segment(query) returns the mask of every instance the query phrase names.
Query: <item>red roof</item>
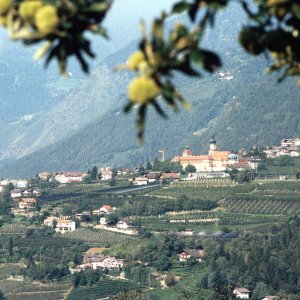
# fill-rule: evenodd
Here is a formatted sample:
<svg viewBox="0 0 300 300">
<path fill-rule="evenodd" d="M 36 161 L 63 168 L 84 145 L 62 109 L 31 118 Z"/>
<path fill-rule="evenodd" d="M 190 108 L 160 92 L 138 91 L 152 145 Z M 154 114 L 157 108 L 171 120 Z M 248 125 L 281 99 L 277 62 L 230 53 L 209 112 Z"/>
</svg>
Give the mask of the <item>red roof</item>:
<svg viewBox="0 0 300 300">
<path fill-rule="evenodd" d="M 113 208 L 109 205 L 104 205 L 100 208 L 103 208 L 107 210 L 113 210 Z"/>
<path fill-rule="evenodd" d="M 162 176 L 161 174 L 160 178 L 171 179 L 179 179 L 181 178 L 181 174 L 179 173 L 162 173 Z"/>
<path fill-rule="evenodd" d="M 63 172 L 63 175 L 67 177 L 82 177 L 83 175 L 83 173 L 79 172 Z"/>
</svg>

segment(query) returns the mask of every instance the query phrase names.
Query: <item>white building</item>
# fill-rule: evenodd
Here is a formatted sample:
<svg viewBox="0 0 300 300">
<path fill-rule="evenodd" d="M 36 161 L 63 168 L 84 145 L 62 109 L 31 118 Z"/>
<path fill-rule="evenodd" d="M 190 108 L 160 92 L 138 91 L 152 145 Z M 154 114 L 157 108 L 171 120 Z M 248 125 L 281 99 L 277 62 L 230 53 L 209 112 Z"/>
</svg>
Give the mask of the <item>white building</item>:
<svg viewBox="0 0 300 300">
<path fill-rule="evenodd" d="M 83 173 L 79 172 L 62 172 L 55 175 L 55 180 L 63 184 L 68 183 L 78 183 L 83 181 L 84 175 Z"/>
<path fill-rule="evenodd" d="M 74 221 L 70 220 L 60 220 L 62 219 L 58 220 L 56 226 L 55 230 L 56 232 L 60 232 L 62 234 L 73 231 L 76 229 L 76 223 Z"/>
<path fill-rule="evenodd" d="M 57 217 L 52 217 L 54 216 L 50 217 L 49 217 L 45 219 L 43 223 L 44 225 L 49 227 L 53 227 L 55 223 L 58 223 L 56 222 L 60 219 Z"/>
<path fill-rule="evenodd" d="M 109 205 L 104 205 L 100 208 L 100 212 L 106 214 L 108 214 L 113 213 L 114 209 Z"/>
<path fill-rule="evenodd" d="M 233 294 L 234 294 L 236 298 L 241 299 L 249 299 L 250 297 L 250 291 L 248 289 L 244 288 L 236 288 L 233 290 Z"/>
<path fill-rule="evenodd" d="M 13 189 L 15 190 L 11 190 L 10 193 L 11 197 L 14 198 L 18 198 L 22 197 L 22 190 L 18 189 Z"/>
<path fill-rule="evenodd" d="M 20 179 L 16 181 L 15 187 L 20 188 L 24 188 L 28 187 L 28 182 L 29 184 L 28 180 L 24 179 Z"/>
<path fill-rule="evenodd" d="M 36 199 L 34 198 L 24 198 L 20 199 L 19 205 L 19 209 L 26 210 L 31 210 L 35 208 L 36 203 Z"/>
<path fill-rule="evenodd" d="M 136 177 L 133 182 L 134 185 L 138 185 L 139 186 L 143 185 L 147 185 L 149 181 L 148 178 L 144 177 Z"/>
<path fill-rule="evenodd" d="M 116 225 L 118 229 L 122 229 L 124 230 L 132 228 L 133 226 L 132 222 L 126 221 L 118 221 L 117 225 Z"/>
</svg>

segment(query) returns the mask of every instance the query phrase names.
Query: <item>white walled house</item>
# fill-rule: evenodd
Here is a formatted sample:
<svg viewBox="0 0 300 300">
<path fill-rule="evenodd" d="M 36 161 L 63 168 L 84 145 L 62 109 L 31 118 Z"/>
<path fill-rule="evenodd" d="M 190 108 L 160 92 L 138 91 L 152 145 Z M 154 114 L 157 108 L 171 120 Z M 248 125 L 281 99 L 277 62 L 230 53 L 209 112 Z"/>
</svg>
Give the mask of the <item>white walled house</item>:
<svg viewBox="0 0 300 300">
<path fill-rule="evenodd" d="M 144 177 L 136 177 L 133 182 L 134 185 L 138 185 L 139 186 L 143 185 L 147 185 L 149 181 L 148 178 Z"/>
<path fill-rule="evenodd" d="M 100 174 L 101 176 L 101 180 L 111 180 L 113 176 L 113 172 L 110 170 L 102 170 Z"/>
<path fill-rule="evenodd" d="M 84 175 L 83 173 L 79 172 L 62 172 L 55 175 L 55 180 L 56 180 L 62 184 L 69 183 L 78 183 L 83 181 Z"/>
<path fill-rule="evenodd" d="M 18 189 L 13 189 L 15 190 L 11 190 L 10 193 L 11 197 L 14 198 L 18 198 L 22 197 L 22 190 Z"/>
<path fill-rule="evenodd" d="M 19 205 L 19 209 L 24 210 L 30 210 L 35 209 L 36 201 L 36 199 L 34 198 L 24 198 L 20 199 Z"/>
<path fill-rule="evenodd" d="M 59 219 L 61 220 L 58 220 L 56 226 L 55 231 L 60 233 L 63 234 L 67 232 L 75 231 L 76 227 L 76 223 L 74 221 L 70 220 L 62 219 L 64 220 Z"/>
<path fill-rule="evenodd" d="M 235 288 L 233 291 L 233 293 L 237 299 L 250 299 L 250 291 L 248 289 L 244 288 Z"/>
<path fill-rule="evenodd" d="M 58 217 L 52 217 L 54 216 L 50 217 L 49 217 L 45 219 L 43 223 L 44 225 L 49 227 L 53 227 L 55 223 L 57 223 L 59 219 Z"/>
<path fill-rule="evenodd" d="M 109 205 L 104 205 L 100 208 L 100 212 L 106 214 L 108 214 L 113 213 L 114 209 Z"/>
<path fill-rule="evenodd" d="M 24 188 L 28 187 L 29 182 L 27 181 L 29 180 L 23 179 L 19 179 L 18 181 L 17 179 L 15 186 L 18 188 Z"/>
<path fill-rule="evenodd" d="M 129 229 L 133 227 L 133 224 L 131 222 L 127 221 L 118 221 L 117 225 L 116 225 L 118 229 L 122 229 L 124 230 Z"/>
</svg>

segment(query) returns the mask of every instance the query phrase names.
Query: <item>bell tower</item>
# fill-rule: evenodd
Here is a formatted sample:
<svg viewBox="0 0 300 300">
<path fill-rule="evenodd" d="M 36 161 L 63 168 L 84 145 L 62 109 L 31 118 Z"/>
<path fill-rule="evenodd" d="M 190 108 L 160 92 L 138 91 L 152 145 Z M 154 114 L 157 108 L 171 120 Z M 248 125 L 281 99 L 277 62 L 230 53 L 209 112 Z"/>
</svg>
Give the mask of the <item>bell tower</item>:
<svg viewBox="0 0 300 300">
<path fill-rule="evenodd" d="M 215 136 L 212 136 L 212 137 L 209 143 L 209 156 L 213 156 L 214 151 L 218 150 L 217 149 L 216 141 Z"/>
</svg>

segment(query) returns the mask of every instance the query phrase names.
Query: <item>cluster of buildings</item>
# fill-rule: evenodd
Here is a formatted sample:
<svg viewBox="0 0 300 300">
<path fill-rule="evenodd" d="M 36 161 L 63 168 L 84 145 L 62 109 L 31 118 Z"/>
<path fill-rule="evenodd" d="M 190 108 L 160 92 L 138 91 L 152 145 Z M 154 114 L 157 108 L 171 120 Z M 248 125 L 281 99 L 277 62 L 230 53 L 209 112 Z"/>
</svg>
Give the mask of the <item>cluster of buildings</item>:
<svg viewBox="0 0 300 300">
<path fill-rule="evenodd" d="M 267 158 L 274 158 L 287 155 L 287 156 L 294 157 L 299 157 L 300 155 L 300 138 L 296 138 L 294 139 L 283 139 L 280 144 L 279 146 L 275 146 L 269 147 L 268 146 L 266 150 L 263 151 L 266 153 Z"/>
<path fill-rule="evenodd" d="M 38 197 L 40 194 L 40 189 L 38 188 L 33 188 L 31 189 L 25 189 L 27 190 L 19 189 L 14 189 L 10 191 L 11 198 L 14 199 L 24 197 Z"/>
<path fill-rule="evenodd" d="M 234 295 L 236 299 L 250 299 L 251 297 L 251 291 L 245 288 L 241 287 L 237 288 L 236 287 L 233 291 L 233 295 Z M 268 295 L 261 299 L 262 300 L 279 300 L 279 297 L 277 296 Z"/>
<path fill-rule="evenodd" d="M 47 218 L 46 218 L 43 223 L 45 226 L 55 228 L 55 231 L 62 234 L 69 232 L 75 231 L 76 227 L 76 222 L 70 219 L 71 218 L 66 216 L 58 217 L 52 216 Z"/>
<path fill-rule="evenodd" d="M 189 165 L 191 165 L 195 167 L 199 177 L 205 177 L 205 175 L 214 177 L 215 173 L 219 175 L 215 177 L 226 177 L 225 171 L 229 169 L 236 169 L 241 170 L 245 169 L 252 168 L 250 160 L 242 157 L 238 154 L 227 151 L 221 151 L 217 150 L 217 140 L 213 137 L 209 143 L 209 149 L 208 154 L 204 155 L 193 155 L 192 151 L 187 147 L 183 152 L 181 156 L 176 156 L 173 158 L 173 162 L 177 162 L 181 164 L 184 169 Z"/>
<path fill-rule="evenodd" d="M 69 268 L 71 274 L 89 269 L 91 269 L 95 270 L 100 269 L 105 270 L 103 269 L 111 270 L 116 269 L 118 270 L 124 267 L 124 260 L 111 256 L 109 256 L 102 254 L 103 250 L 102 248 L 90 248 L 89 250 L 84 253 L 83 254 L 83 259 L 82 264 L 72 267 Z"/>
<path fill-rule="evenodd" d="M 171 182 L 176 182 L 180 180 L 181 178 L 181 174 L 177 172 L 168 173 L 162 172 L 151 172 L 146 175 L 134 178 L 133 183 L 133 185 L 145 185 L 157 182 L 166 182 L 164 181 Z"/>
</svg>

